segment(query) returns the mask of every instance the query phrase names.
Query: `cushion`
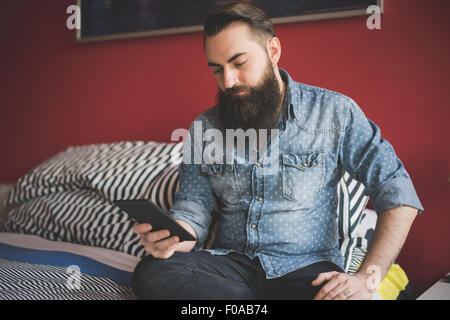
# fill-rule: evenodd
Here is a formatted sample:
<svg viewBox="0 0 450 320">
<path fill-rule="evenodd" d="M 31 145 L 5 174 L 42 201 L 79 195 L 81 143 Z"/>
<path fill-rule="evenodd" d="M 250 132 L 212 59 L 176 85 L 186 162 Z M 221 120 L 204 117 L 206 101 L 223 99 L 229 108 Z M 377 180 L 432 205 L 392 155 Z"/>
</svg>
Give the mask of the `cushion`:
<svg viewBox="0 0 450 320">
<path fill-rule="evenodd" d="M 29 200 L 11 211 L 3 231 L 36 235 L 49 240 L 62 241 L 112 249 L 137 256 L 143 256 L 144 252 L 139 243 L 139 239 L 133 232 L 134 223 L 127 215 L 93 190 L 70 190 L 53 193 Z"/>
<path fill-rule="evenodd" d="M 8 213 L 12 208 L 11 206 L 7 206 L 6 202 L 9 191 L 13 188 L 14 184 L 10 183 L 0 183 L 0 226 L 2 225 L 7 218 L 8 214 Z"/>
<path fill-rule="evenodd" d="M 101 247 L 125 252 L 140 257 L 145 254 L 137 236 L 132 231 L 134 224 L 128 215 L 112 204 L 112 201 L 122 199 L 151 199 L 165 210 L 172 206 L 174 193 L 177 189 L 175 173 L 182 160 L 181 143 L 122 142 L 71 147 L 51 158 L 34 168 L 20 179 L 8 196 L 8 204 L 19 205 L 11 211 L 4 227 L 4 231 L 32 234 L 51 240 L 65 241 Z"/>
<path fill-rule="evenodd" d="M 147 198 L 159 206 L 159 207 L 168 212 L 173 205 L 175 193 L 179 190 L 179 182 L 178 165 L 174 165 L 167 168 L 151 183 L 148 194 Z"/>
<path fill-rule="evenodd" d="M 182 162 L 181 151 L 181 143 L 139 142 L 122 142 L 71 147 L 44 162 L 33 169 L 19 180 L 8 198 L 8 204 L 21 203 L 37 197 L 63 191 L 86 189 L 94 190 L 110 201 L 121 199 L 137 199 L 146 198 L 151 184 L 166 167 L 177 165 Z"/>
<path fill-rule="evenodd" d="M 363 184 L 352 177 L 345 171 L 337 187 L 337 197 L 338 201 L 337 210 L 339 240 L 339 245 L 341 252 L 344 257 L 345 272 L 349 272 L 352 261 L 353 250 L 358 244 L 357 236 L 358 228 L 363 218 L 363 213 L 369 198 L 364 193 L 365 188 Z"/>
</svg>

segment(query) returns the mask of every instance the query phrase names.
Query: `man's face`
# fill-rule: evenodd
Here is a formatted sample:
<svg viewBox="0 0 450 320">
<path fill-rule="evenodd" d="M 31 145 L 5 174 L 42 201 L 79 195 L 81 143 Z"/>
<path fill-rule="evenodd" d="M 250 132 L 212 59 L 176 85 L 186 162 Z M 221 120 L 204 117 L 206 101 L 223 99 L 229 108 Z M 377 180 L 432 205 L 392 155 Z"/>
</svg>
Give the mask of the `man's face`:
<svg viewBox="0 0 450 320">
<path fill-rule="evenodd" d="M 277 81 L 266 49 L 257 42 L 259 39 L 252 33 L 247 25 L 240 23 L 235 23 L 223 30 L 217 35 L 206 38 L 205 47 L 208 64 L 212 69 L 219 88 L 217 99 L 227 128 L 241 128 L 245 129 L 252 128 L 256 129 L 273 127 L 278 117 L 278 108 L 281 103 L 281 97 L 279 85 Z"/>
</svg>

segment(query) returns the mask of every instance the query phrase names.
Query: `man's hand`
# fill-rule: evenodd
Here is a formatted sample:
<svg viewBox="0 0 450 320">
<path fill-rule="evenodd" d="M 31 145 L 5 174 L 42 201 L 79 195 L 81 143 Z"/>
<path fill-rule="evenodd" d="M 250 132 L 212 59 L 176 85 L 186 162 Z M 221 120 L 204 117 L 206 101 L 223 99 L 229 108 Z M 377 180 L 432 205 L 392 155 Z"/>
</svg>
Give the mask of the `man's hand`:
<svg viewBox="0 0 450 320">
<path fill-rule="evenodd" d="M 169 259 L 176 251 L 187 252 L 191 251 L 197 241 L 187 241 L 179 242 L 179 238 L 175 236 L 170 237 L 170 232 L 167 230 L 151 231 L 153 227 L 149 224 L 143 223 L 141 224 L 136 224 L 133 231 L 140 236 L 140 242 L 144 247 L 145 251 L 153 256 L 153 257 L 161 259 Z M 177 220 L 177 222 L 185 228 L 189 232 L 195 236 L 195 231 L 184 221 Z"/>
<path fill-rule="evenodd" d="M 321 284 L 325 281 L 328 281 L 321 289 L 313 300 L 371 300 L 376 289 L 369 289 L 368 278 L 360 273 L 354 274 L 354 275 L 332 271 L 334 272 L 321 273 L 312 283 L 313 286 L 317 286 Z"/>
</svg>

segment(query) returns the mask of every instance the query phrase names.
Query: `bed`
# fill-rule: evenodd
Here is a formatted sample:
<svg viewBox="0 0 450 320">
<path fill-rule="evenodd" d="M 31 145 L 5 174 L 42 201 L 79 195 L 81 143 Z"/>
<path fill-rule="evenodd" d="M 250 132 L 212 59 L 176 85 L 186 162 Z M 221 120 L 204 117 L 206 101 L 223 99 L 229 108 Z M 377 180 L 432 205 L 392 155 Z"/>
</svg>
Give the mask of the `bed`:
<svg viewBox="0 0 450 320">
<path fill-rule="evenodd" d="M 14 183 L 0 185 L 0 300 L 131 300 L 136 299 L 131 288 L 132 273 L 136 264 L 146 254 L 133 230 L 134 222 L 123 212 L 113 204 L 113 200 L 130 199 L 150 199 L 164 210 L 170 210 L 178 187 L 178 167 L 182 160 L 182 143 L 166 143 L 151 141 L 124 141 L 118 142 L 69 147 L 36 166 Z M 340 249 L 345 259 L 345 272 L 354 273 L 364 257 L 371 240 L 376 222 L 376 213 L 366 208 L 368 198 L 364 191 L 364 186 L 346 173 L 337 187 L 339 240 Z M 378 288 L 373 299 L 410 299 L 414 297 L 406 274 L 398 264 L 394 264 Z M 206 246 L 211 247 L 214 238 L 212 231 Z"/>
</svg>

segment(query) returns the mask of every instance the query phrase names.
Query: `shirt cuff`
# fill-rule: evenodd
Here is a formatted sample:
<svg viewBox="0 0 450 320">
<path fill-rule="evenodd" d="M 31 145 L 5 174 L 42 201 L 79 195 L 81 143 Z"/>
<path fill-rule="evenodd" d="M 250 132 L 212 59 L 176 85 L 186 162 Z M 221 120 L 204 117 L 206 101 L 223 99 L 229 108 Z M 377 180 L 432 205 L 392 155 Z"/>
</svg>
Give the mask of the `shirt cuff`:
<svg viewBox="0 0 450 320">
<path fill-rule="evenodd" d="M 197 203 L 192 201 L 184 200 L 178 200 L 170 210 L 169 215 L 174 219 L 182 220 L 190 225 L 194 230 L 196 234 L 197 238 L 197 242 L 195 246 L 196 249 L 201 248 L 207 236 L 208 232 L 208 228 L 211 221 L 211 213 L 207 212 L 203 205 Z"/>
<path fill-rule="evenodd" d="M 401 206 L 410 206 L 418 209 L 418 214 L 420 214 L 424 209 L 417 195 L 411 179 L 404 177 L 396 177 L 386 182 L 382 186 L 371 192 L 369 192 L 369 196 L 376 212 L 379 214 L 386 210 Z"/>
</svg>

